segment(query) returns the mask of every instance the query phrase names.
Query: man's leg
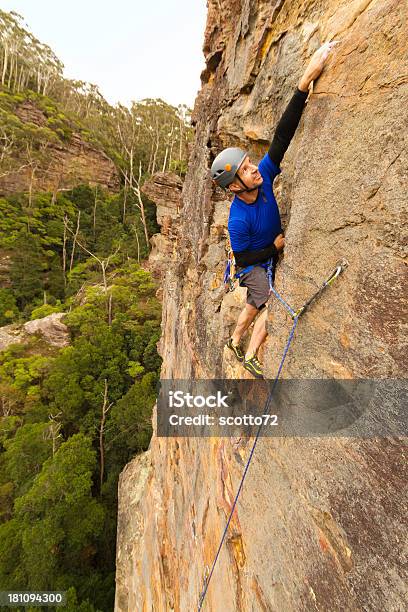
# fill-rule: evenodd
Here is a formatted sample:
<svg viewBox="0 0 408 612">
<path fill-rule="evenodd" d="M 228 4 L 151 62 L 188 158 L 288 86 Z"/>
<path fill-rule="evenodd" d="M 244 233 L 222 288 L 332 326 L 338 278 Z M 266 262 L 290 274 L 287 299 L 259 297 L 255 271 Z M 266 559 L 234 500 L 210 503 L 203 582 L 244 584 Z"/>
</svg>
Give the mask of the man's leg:
<svg viewBox="0 0 408 612">
<path fill-rule="evenodd" d="M 255 317 L 259 311 L 256 307 L 252 305 L 247 303 L 245 307 L 240 314 L 237 323 L 236 327 L 232 336 L 232 340 L 234 345 L 238 345 L 241 339 L 245 332 L 251 324 Z M 256 322 L 255 328 L 257 324 Z"/>
<path fill-rule="evenodd" d="M 267 318 L 267 308 L 265 307 L 255 324 L 247 350 L 245 355 L 245 359 L 249 359 L 256 354 L 261 344 L 263 343 L 267 336 L 266 322 Z"/>
</svg>

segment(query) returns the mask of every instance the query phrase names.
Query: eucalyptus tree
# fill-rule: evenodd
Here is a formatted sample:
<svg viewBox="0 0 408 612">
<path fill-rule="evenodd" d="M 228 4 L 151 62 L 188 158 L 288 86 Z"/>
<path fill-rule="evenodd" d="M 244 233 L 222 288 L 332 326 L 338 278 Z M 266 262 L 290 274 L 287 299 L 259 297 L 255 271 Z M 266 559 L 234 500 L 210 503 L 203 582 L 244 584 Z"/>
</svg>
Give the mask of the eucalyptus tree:
<svg viewBox="0 0 408 612">
<path fill-rule="evenodd" d="M 0 10 L 0 45 L 1 49 L 0 58 L 1 84 L 14 91 L 19 91 L 26 87 L 31 87 L 39 93 L 46 95 L 53 85 L 58 81 L 62 79 L 63 65 L 49 46 L 36 39 L 33 34 L 26 29 L 23 24 L 23 17 L 14 11 L 9 13 Z"/>
</svg>

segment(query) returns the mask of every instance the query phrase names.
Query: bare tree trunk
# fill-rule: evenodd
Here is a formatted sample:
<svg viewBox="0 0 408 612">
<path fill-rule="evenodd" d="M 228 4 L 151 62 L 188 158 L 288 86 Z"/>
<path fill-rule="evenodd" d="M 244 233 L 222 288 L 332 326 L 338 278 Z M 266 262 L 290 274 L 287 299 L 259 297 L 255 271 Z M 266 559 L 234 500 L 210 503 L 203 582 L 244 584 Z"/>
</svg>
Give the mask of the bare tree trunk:
<svg viewBox="0 0 408 612">
<path fill-rule="evenodd" d="M 132 147 L 129 153 L 129 161 L 130 169 L 129 182 L 132 187 L 133 183 L 133 149 Z"/>
<path fill-rule="evenodd" d="M 106 260 L 102 260 L 90 251 L 78 241 L 76 237 L 78 232 L 78 231 L 74 234 L 67 226 L 68 231 L 74 236 L 74 246 L 76 244 L 97 261 L 101 267 L 103 280 L 104 289 L 104 293 L 107 294 L 107 286 L 106 271 L 109 265 L 111 258 L 115 256 L 118 252 L 120 248 L 120 242 L 114 253 L 111 253 Z M 78 225 L 76 229 L 78 230 Z"/>
<path fill-rule="evenodd" d="M 40 93 L 41 89 L 41 84 L 42 74 L 40 70 L 40 68 L 38 68 L 37 73 L 37 93 Z"/>
<path fill-rule="evenodd" d="M 51 71 L 49 70 L 45 76 L 44 79 L 43 89 L 42 93 L 45 97 L 47 90 L 51 75 Z"/>
<path fill-rule="evenodd" d="M 168 166 L 170 169 L 172 158 L 172 154 L 175 138 L 174 134 L 175 132 L 175 127 L 174 123 L 172 123 L 170 135 L 169 136 L 170 144 L 168 156 Z M 167 151 L 166 149 L 166 153 L 167 155 Z"/>
<path fill-rule="evenodd" d="M 149 159 L 147 172 L 148 174 L 152 174 L 152 170 L 153 164 L 152 166 L 153 154 L 154 144 L 152 140 L 151 146 L 151 150 L 149 155 Z"/>
<path fill-rule="evenodd" d="M 104 381 L 104 389 L 102 410 L 100 428 L 99 442 L 100 450 L 100 494 L 102 493 L 102 489 L 104 474 L 104 431 L 106 416 L 108 412 L 112 405 L 112 403 L 108 403 L 108 389 L 107 378 Z"/>
<path fill-rule="evenodd" d="M 112 293 L 109 294 L 108 303 L 108 325 L 111 326 L 112 322 Z"/>
<path fill-rule="evenodd" d="M 169 149 L 170 148 L 166 147 L 165 156 L 163 165 L 162 172 L 165 172 L 167 162 L 168 152 L 169 154 Z"/>
<path fill-rule="evenodd" d="M 141 194 L 140 186 L 142 171 L 141 160 L 139 163 L 139 175 L 138 180 L 134 179 L 136 187 L 133 188 L 138 200 L 138 207 L 141 213 L 141 218 L 144 230 L 147 247 L 149 251 L 149 238 L 147 228 L 146 220 L 145 216 L 144 205 Z"/>
<path fill-rule="evenodd" d="M 31 208 L 32 204 L 32 198 L 33 186 L 34 176 L 36 169 L 37 168 L 32 166 L 31 169 L 31 173 L 29 187 L 29 208 Z"/>
<path fill-rule="evenodd" d="M 135 237 L 136 235 L 137 249 L 137 260 L 139 264 L 140 262 L 140 246 L 138 234 L 137 229 L 134 225 Z"/>
<path fill-rule="evenodd" d="M 8 79 L 8 88 L 12 87 L 11 86 L 11 78 L 13 66 L 13 56 L 11 53 L 10 62 L 10 69 Z"/>
<path fill-rule="evenodd" d="M 2 84 L 4 87 L 8 63 L 8 50 L 7 43 L 5 43 L 4 48 L 4 59 L 2 77 Z"/>
<path fill-rule="evenodd" d="M 174 142 L 175 144 L 175 139 L 174 137 L 171 141 L 170 147 L 169 158 L 169 167 L 171 167 L 172 156 L 173 152 Z"/>
<path fill-rule="evenodd" d="M 16 89 L 18 73 L 17 53 L 15 56 L 13 73 L 14 77 L 14 83 L 13 88 L 15 92 Z M 13 83 L 13 80 L 12 81 Z"/>
<path fill-rule="evenodd" d="M 78 211 L 77 224 L 76 231 L 74 235 L 73 247 L 72 248 L 70 263 L 70 267 L 69 272 L 73 271 L 72 270 L 74 257 L 75 248 L 79 231 L 80 223 L 80 215 L 81 211 L 79 209 Z"/>
<path fill-rule="evenodd" d="M 4 386 L 2 389 L 0 386 L 1 415 L 2 416 L 7 417 L 12 413 L 12 409 L 14 405 L 18 404 L 18 400 L 15 394 L 15 389 L 12 394 L 4 392 Z M 7 385 L 5 385 L 6 390 L 8 391 Z"/>
<path fill-rule="evenodd" d="M 158 119 L 156 117 L 156 144 L 154 154 L 152 168 L 152 172 L 150 173 L 154 174 L 156 166 L 156 160 L 159 147 L 160 138 L 159 135 L 158 123 Z"/>
<path fill-rule="evenodd" d="M 106 263 L 103 259 L 101 262 L 102 275 L 103 277 L 104 292 L 107 293 L 107 289 L 106 272 Z"/>
<path fill-rule="evenodd" d="M 95 241 L 96 233 L 96 217 L 97 199 L 97 186 L 96 184 L 95 189 L 94 205 L 93 210 L 93 237 Z"/>
<path fill-rule="evenodd" d="M 57 440 L 62 437 L 60 431 L 62 424 L 56 420 L 62 413 L 60 412 L 54 416 L 51 414 L 49 418 L 51 422 L 49 428 L 49 436 L 46 437 L 52 437 L 52 446 L 53 458 L 55 454 L 57 449 Z"/>
<path fill-rule="evenodd" d="M 23 69 L 21 65 L 19 73 L 17 70 L 17 77 L 16 90 L 18 94 L 20 91 L 20 86 L 22 71 Z"/>
<path fill-rule="evenodd" d="M 126 214 L 127 197 L 128 189 L 127 174 L 125 174 L 125 182 L 124 189 L 123 202 L 123 206 L 122 223 L 125 224 Z"/>
<path fill-rule="evenodd" d="M 63 259 L 63 268 L 64 286 L 66 289 L 66 252 L 67 232 L 67 228 L 68 218 L 66 214 L 64 216 L 64 222 L 63 243 L 63 255 L 62 253 Z"/>
</svg>

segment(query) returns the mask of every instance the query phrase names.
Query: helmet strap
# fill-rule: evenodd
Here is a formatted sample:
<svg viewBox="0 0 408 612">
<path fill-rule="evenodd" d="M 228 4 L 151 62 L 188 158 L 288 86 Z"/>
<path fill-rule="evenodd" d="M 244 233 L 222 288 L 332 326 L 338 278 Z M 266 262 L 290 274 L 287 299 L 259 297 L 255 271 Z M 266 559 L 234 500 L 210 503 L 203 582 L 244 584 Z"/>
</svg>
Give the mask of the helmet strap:
<svg viewBox="0 0 408 612">
<path fill-rule="evenodd" d="M 236 178 L 240 181 L 245 188 L 246 189 L 238 190 L 240 191 L 235 191 L 235 195 L 236 193 L 237 195 L 245 192 L 251 192 L 258 189 L 258 187 L 248 188 L 244 182 L 239 176 L 240 175 L 236 174 Z"/>
</svg>

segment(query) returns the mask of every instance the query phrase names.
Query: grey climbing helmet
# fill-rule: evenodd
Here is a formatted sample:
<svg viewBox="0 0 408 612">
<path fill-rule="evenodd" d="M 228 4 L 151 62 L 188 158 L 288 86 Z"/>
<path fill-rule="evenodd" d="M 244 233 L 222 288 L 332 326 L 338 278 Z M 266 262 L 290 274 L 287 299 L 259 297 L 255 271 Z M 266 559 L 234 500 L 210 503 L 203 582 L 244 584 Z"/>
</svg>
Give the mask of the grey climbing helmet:
<svg viewBox="0 0 408 612">
<path fill-rule="evenodd" d="M 237 171 L 247 155 L 247 153 L 241 149 L 236 147 L 230 147 L 225 149 L 217 155 L 211 167 L 211 177 L 220 187 L 225 188 L 234 180 Z"/>
</svg>

